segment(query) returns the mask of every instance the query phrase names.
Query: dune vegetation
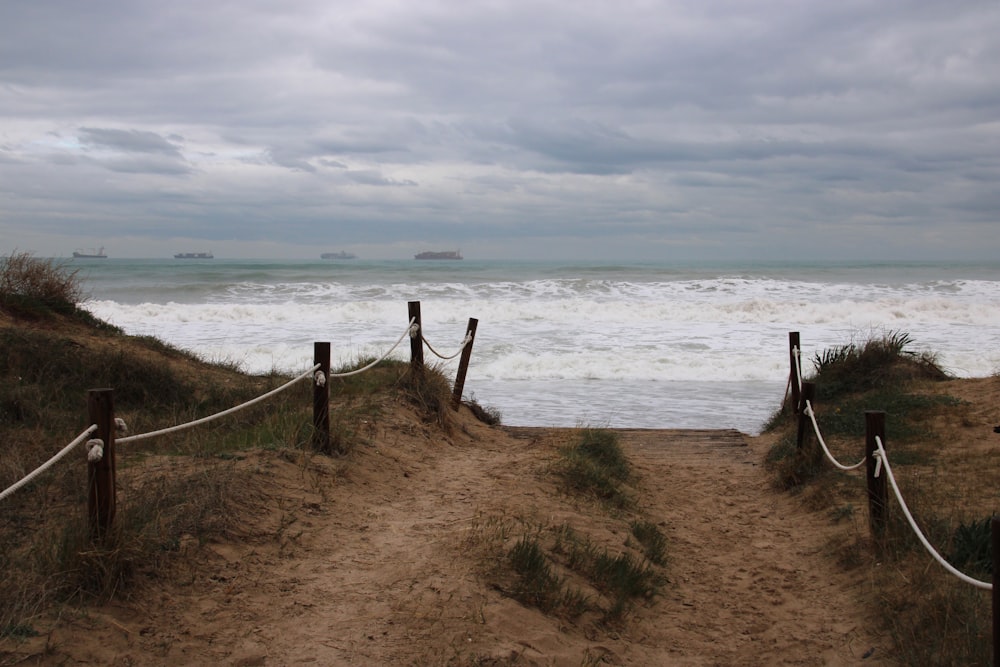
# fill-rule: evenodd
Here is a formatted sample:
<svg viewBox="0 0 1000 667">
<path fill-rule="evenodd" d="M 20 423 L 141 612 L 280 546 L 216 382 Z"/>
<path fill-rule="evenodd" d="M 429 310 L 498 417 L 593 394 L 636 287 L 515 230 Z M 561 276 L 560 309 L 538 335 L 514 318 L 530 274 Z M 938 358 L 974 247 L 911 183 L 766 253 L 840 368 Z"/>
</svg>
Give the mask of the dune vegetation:
<svg viewBox="0 0 1000 667">
<path fill-rule="evenodd" d="M 932 353 L 913 351 L 913 339 L 906 332 L 888 331 L 818 353 L 811 361 L 812 373 L 806 368 L 804 380 L 815 384 L 814 412 L 824 441 L 842 464 L 851 465 L 864 458 L 865 411 L 885 412 L 887 453 L 906 502 L 931 544 L 955 567 L 974 578 L 989 582 L 992 576 L 990 520 L 997 510 L 998 451 L 991 445 L 981 402 L 967 394 L 985 387 L 995 396 L 996 378 L 961 381 L 949 376 Z M 894 639 L 902 664 L 951 665 L 988 664 L 992 654 L 990 593 L 961 582 L 931 561 L 890 491 L 884 534 L 870 531 L 864 466 L 857 472 L 841 472 L 826 460 L 810 423 L 802 447 L 798 448 L 798 421 L 789 397 L 767 426 L 766 435 L 775 441 L 767 457 L 778 487 L 799 495 L 834 522 L 850 522 L 857 528 L 855 537 L 830 546 L 831 557 L 870 582 L 870 601 Z M 976 431 L 976 440 L 962 439 L 970 428 Z M 986 406 L 987 419 L 996 419 L 996 410 Z"/>
</svg>

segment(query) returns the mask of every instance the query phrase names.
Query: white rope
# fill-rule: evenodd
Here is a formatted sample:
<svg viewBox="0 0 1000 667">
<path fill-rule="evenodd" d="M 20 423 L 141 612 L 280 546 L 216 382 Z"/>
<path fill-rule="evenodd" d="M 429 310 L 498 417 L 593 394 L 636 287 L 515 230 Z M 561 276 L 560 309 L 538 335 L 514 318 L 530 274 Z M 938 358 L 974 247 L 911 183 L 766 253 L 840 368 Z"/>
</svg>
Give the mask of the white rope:
<svg viewBox="0 0 1000 667">
<path fill-rule="evenodd" d="M 86 440 L 92 433 L 98 429 L 97 425 L 93 424 L 84 431 L 58 453 L 36 469 L 1 493 L 0 494 L 0 500 L 2 500 L 27 484 L 68 454 L 76 447 Z"/>
<path fill-rule="evenodd" d="M 450 360 L 460 355 L 465 348 L 472 340 L 472 336 L 468 334 L 463 340 L 457 352 L 449 356 L 443 356 L 434 349 L 424 336 L 420 336 L 423 342 L 434 355 L 443 360 Z"/>
<path fill-rule="evenodd" d="M 796 374 L 796 378 L 798 386 L 799 392 L 801 392 L 803 383 L 802 377 L 801 366 L 801 350 L 797 347 L 793 347 L 793 356 L 795 360 Z"/>
<path fill-rule="evenodd" d="M 317 385 L 323 386 L 325 379 L 320 371 L 321 365 L 317 363 L 303 373 L 273 390 L 246 402 L 215 414 L 186 423 L 146 433 L 120 438 L 115 441 L 120 444 L 133 442 L 179 431 L 210 422 L 252 406 L 277 394 L 308 377 L 312 378 Z M 86 440 L 99 426 L 93 424 L 48 461 L 0 494 L 1 501 L 30 482 L 68 454 L 74 448 Z M 400 344 L 407 336 L 416 337 L 420 329 L 413 317 L 404 332 L 393 346 L 379 359 L 360 369 L 345 373 L 331 375 L 331 377 L 346 377 L 364 372 L 385 360 Z M 88 459 L 92 462 L 99 461 L 103 456 L 103 441 L 96 439 L 87 442 Z M 116 418 L 115 425 L 119 432 L 127 432 L 127 426 L 123 420 Z M 471 338 L 468 334 L 462 345 L 463 349 Z"/>
<path fill-rule="evenodd" d="M 186 423 L 142 434 L 127 437 L 116 440 L 117 443 L 133 442 L 179 431 L 209 422 L 234 413 L 238 411 L 249 407 L 283 391 L 298 382 L 308 377 L 312 377 L 314 372 L 321 367 L 321 364 L 316 364 L 293 379 L 277 388 L 244 403 L 212 415 Z"/>
<path fill-rule="evenodd" d="M 903 498 L 891 469 L 886 451 L 880 438 L 876 435 L 875 440 L 877 450 L 874 454 L 884 468 L 897 499 L 911 527 L 925 548 L 943 568 L 966 583 L 985 590 L 993 590 L 992 584 L 972 578 L 958 570 L 944 559 L 929 542 L 916 523 Z"/>
<path fill-rule="evenodd" d="M 330 377 L 343 378 L 359 374 L 369 370 L 389 357 L 389 356 L 402 342 L 408 336 L 415 337 L 420 327 L 415 323 L 415 318 L 411 318 L 407 328 L 396 342 L 382 357 L 359 369 L 347 372 L 334 374 L 332 372 Z"/>
<path fill-rule="evenodd" d="M 837 468 L 843 471 L 849 471 L 857 469 L 866 463 L 867 457 L 862 458 L 858 463 L 849 466 L 842 464 L 833 456 L 824 440 L 816 419 L 815 413 L 809 400 L 806 400 L 803 412 L 810 418 L 815 434 L 827 459 Z M 793 356 L 795 360 L 796 372 L 796 378 L 800 392 L 802 391 L 801 358 L 801 352 L 797 346 L 793 348 Z"/>
<path fill-rule="evenodd" d="M 817 439 L 829 461 L 837 468 L 843 471 L 850 471 L 859 468 L 866 463 L 867 457 L 862 458 L 858 463 L 850 466 L 843 465 L 834 457 L 827 446 L 821 433 L 810 401 L 807 400 L 804 410 L 805 414 L 810 417 Z"/>
</svg>

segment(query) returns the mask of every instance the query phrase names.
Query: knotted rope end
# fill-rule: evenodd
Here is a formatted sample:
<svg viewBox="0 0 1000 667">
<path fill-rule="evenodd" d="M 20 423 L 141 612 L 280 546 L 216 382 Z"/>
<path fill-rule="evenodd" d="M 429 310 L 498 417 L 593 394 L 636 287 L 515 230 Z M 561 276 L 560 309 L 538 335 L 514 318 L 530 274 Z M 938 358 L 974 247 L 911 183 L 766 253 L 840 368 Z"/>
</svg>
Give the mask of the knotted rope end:
<svg viewBox="0 0 1000 667">
<path fill-rule="evenodd" d="M 104 447 L 103 439 L 98 438 L 86 440 L 85 444 L 86 448 L 88 462 L 95 463 L 100 461 L 103 459 Z"/>
</svg>

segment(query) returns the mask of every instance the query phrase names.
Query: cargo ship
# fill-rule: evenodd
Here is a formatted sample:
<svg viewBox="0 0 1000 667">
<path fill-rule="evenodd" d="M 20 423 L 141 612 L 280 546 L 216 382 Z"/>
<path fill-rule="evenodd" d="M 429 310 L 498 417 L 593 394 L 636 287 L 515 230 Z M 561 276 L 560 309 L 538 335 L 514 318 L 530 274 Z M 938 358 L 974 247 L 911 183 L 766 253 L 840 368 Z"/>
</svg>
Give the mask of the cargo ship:
<svg viewBox="0 0 1000 667">
<path fill-rule="evenodd" d="M 213 259 L 214 255 L 210 252 L 188 252 L 186 253 L 178 253 L 174 255 L 174 259 Z"/>
<path fill-rule="evenodd" d="M 427 251 L 416 254 L 414 257 L 418 260 L 459 260 L 464 259 L 459 251 Z"/>
<path fill-rule="evenodd" d="M 89 251 L 77 250 L 72 253 L 74 258 L 101 259 L 106 259 L 107 257 L 104 247 L 102 247 L 96 251 L 91 250 Z"/>
<path fill-rule="evenodd" d="M 327 252 L 321 254 L 321 259 L 334 260 L 343 260 L 356 259 L 357 255 L 344 251 L 338 252 Z"/>
</svg>

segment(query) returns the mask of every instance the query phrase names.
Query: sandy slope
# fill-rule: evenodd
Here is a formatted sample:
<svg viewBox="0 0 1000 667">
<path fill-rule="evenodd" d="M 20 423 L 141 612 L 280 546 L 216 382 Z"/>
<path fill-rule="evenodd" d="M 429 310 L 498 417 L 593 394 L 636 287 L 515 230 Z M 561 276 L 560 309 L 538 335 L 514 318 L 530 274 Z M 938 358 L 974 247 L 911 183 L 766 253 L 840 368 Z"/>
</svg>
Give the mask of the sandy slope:
<svg viewBox="0 0 1000 667">
<path fill-rule="evenodd" d="M 493 519 L 528 525 L 572 524 L 613 549 L 623 548 L 628 536 L 620 518 L 592 504 L 560 493 L 547 469 L 570 430 L 488 428 L 463 410 L 451 434 L 442 434 L 401 406 L 379 424 L 373 443 L 342 459 L 287 460 L 272 453 L 254 454 L 231 464 L 254 473 L 253 496 L 261 509 L 246 519 L 241 538 L 199 546 L 194 538 L 185 542 L 185 565 L 143 579 L 128 600 L 85 611 L 64 610 L 60 618 L 38 621 L 43 635 L 19 644 L 0 643 L 1 664 L 173 665 L 178 664 L 259 665 L 588 665 L 831 665 L 880 663 L 888 640 L 870 634 L 856 576 L 839 571 L 827 554 L 837 526 L 803 509 L 797 499 L 774 491 L 761 463 L 763 443 L 734 432 L 622 431 L 622 442 L 640 476 L 641 509 L 669 538 L 668 582 L 659 598 L 635 608 L 622 625 L 608 628 L 589 616 L 573 620 L 550 617 L 507 598 L 480 543 L 471 538 Z"/>
</svg>

